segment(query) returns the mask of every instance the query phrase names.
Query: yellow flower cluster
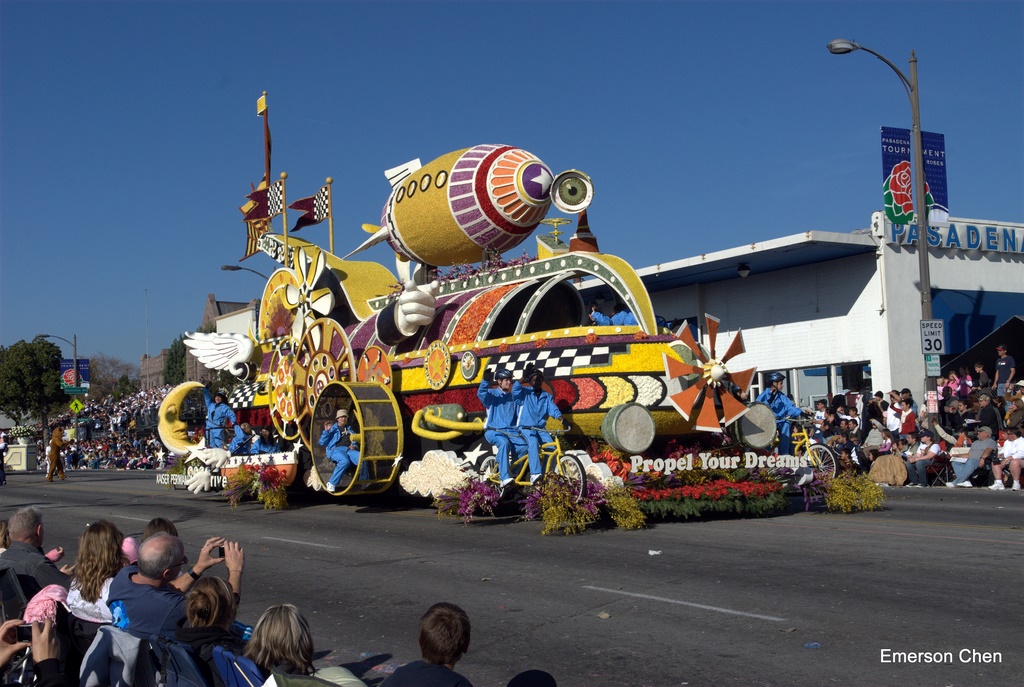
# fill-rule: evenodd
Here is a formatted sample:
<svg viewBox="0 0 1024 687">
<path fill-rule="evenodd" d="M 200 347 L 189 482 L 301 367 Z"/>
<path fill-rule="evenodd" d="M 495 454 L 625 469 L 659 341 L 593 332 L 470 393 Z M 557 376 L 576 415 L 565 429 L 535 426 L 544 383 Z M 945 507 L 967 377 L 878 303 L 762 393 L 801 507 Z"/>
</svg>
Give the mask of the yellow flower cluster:
<svg viewBox="0 0 1024 687">
<path fill-rule="evenodd" d="M 827 510 L 831 512 L 851 513 L 861 511 L 881 510 L 886 498 L 885 491 L 865 474 L 844 473 L 830 482 L 825 498 Z"/>
<path fill-rule="evenodd" d="M 625 529 L 642 529 L 646 523 L 646 518 L 637 501 L 625 486 L 609 486 L 604 494 L 605 506 L 609 515 L 618 527 Z"/>
</svg>

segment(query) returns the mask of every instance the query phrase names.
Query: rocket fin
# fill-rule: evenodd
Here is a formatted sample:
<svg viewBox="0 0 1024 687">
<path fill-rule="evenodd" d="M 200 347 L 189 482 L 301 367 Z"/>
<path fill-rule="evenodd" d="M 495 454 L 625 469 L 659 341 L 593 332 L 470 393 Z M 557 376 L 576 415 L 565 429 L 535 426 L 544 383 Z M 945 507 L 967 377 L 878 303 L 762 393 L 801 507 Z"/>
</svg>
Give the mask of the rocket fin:
<svg viewBox="0 0 1024 687">
<path fill-rule="evenodd" d="M 378 225 L 372 224 L 363 224 L 362 228 L 366 233 L 374 234 L 382 228 Z"/>
<path fill-rule="evenodd" d="M 390 169 L 385 170 L 385 174 L 392 188 L 396 188 L 410 175 L 422 167 L 421 160 L 417 158 L 406 163 Z"/>
<path fill-rule="evenodd" d="M 388 236 L 387 228 L 380 228 L 369 238 L 361 244 L 354 250 L 347 254 L 341 259 L 347 259 L 353 255 L 380 243 L 386 240 Z"/>
</svg>

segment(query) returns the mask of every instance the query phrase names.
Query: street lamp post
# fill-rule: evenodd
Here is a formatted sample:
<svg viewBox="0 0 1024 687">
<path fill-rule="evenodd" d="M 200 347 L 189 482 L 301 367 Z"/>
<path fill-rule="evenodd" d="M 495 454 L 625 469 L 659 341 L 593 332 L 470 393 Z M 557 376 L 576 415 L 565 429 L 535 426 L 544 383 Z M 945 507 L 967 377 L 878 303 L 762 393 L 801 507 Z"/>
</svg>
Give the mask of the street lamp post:
<svg viewBox="0 0 1024 687">
<path fill-rule="evenodd" d="M 74 381 L 72 386 L 77 388 L 79 379 L 78 375 L 77 358 L 77 334 L 73 334 L 73 340 L 70 341 L 65 338 L 59 336 L 46 334 L 40 334 L 38 337 L 58 339 L 63 341 L 72 345 L 73 349 L 73 364 L 72 368 Z M 75 441 L 79 441 L 78 415 L 78 411 L 74 411 L 74 435 Z"/>
<path fill-rule="evenodd" d="M 932 302 L 927 231 L 927 208 L 925 192 L 925 171 L 924 167 L 917 64 L 916 54 L 912 49 L 909 61 L 911 74 L 909 79 L 889 60 L 882 55 L 853 41 L 842 39 L 837 39 L 830 42 L 827 47 L 832 54 L 846 54 L 858 50 L 862 50 L 876 57 L 888 65 L 900 79 L 908 95 L 910 102 L 912 118 L 913 172 L 913 183 L 915 222 L 918 230 L 917 249 L 918 253 L 921 311 L 923 320 L 932 320 Z M 925 374 L 924 384 L 926 399 L 929 392 L 935 391 L 934 380 Z"/>
<path fill-rule="evenodd" d="M 269 277 L 255 270 L 249 268 L 233 265 L 223 265 L 219 268 L 224 271 L 247 271 L 257 275 L 269 281 Z"/>
</svg>

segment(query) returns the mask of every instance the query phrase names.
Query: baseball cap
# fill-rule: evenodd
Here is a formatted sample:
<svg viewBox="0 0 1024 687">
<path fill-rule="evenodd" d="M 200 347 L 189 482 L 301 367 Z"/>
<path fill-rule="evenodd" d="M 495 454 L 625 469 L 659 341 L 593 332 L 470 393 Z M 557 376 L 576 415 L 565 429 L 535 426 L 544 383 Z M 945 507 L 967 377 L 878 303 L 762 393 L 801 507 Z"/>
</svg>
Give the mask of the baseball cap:
<svg viewBox="0 0 1024 687">
<path fill-rule="evenodd" d="M 985 432 L 991 435 L 993 432 L 991 428 L 986 426 L 981 426 L 977 428 L 977 432 Z"/>
<path fill-rule="evenodd" d="M 1004 344 L 1000 344 L 996 346 L 996 350 L 1007 350 L 1006 345 Z"/>
</svg>

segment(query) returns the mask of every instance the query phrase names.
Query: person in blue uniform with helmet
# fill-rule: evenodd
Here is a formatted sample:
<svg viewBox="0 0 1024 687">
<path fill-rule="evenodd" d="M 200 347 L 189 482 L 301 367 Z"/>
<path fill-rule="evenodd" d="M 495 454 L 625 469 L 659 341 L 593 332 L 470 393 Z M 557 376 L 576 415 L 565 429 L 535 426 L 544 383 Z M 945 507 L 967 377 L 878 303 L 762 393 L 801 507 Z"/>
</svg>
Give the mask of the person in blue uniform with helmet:
<svg viewBox="0 0 1024 687">
<path fill-rule="evenodd" d="M 541 370 L 536 370 L 530 363 L 523 374 L 531 386 L 526 387 L 519 416 L 519 428 L 527 446 L 531 485 L 539 478 L 543 471 L 539 454 L 540 445 L 551 441 L 551 435 L 544 430 L 548 417 L 561 419 L 562 415 L 551 394 L 543 389 L 544 375 Z"/>
<path fill-rule="evenodd" d="M 518 380 L 514 382 L 512 372 L 506 369 L 500 369 L 492 375 L 497 384 L 496 388 L 491 388 L 491 371 L 487 369 L 477 391 L 477 395 L 485 409 L 486 415 L 484 437 L 496 450 L 503 497 L 507 497 L 511 489 L 513 479 L 510 473 L 510 462 L 528 449 L 517 428 L 519 415 L 525 390 Z"/>
<path fill-rule="evenodd" d="M 791 426 L 790 419 L 801 417 L 804 413 L 782 390 L 783 385 L 786 380 L 786 376 L 779 372 L 771 372 L 766 379 L 769 386 L 757 396 L 756 402 L 767 404 L 772 410 L 775 416 L 779 435 L 779 455 L 791 455 Z"/>
</svg>

